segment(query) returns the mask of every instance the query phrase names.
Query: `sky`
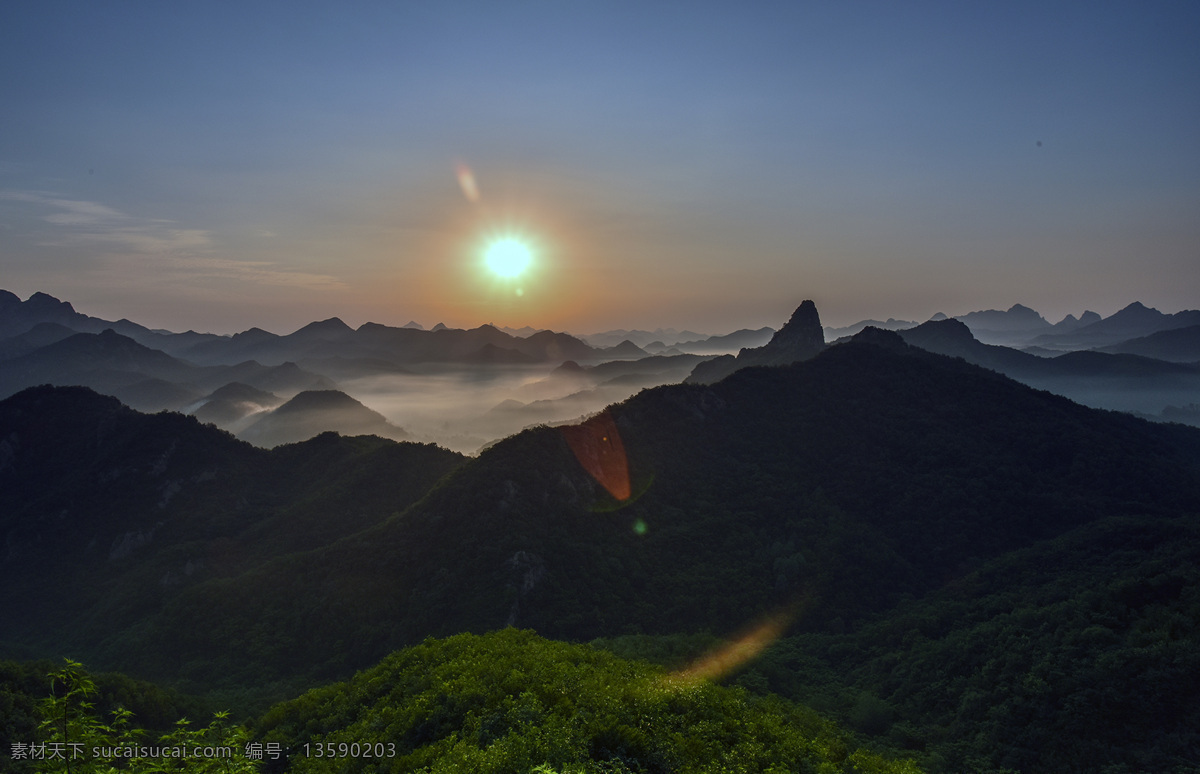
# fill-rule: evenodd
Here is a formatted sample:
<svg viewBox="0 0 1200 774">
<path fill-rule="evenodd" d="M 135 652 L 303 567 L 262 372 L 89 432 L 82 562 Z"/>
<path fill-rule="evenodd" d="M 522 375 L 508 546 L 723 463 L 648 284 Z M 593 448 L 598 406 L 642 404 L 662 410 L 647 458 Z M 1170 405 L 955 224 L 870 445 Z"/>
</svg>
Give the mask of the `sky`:
<svg viewBox="0 0 1200 774">
<path fill-rule="evenodd" d="M 562 0 L 539 2 L 171 2 L 38 0 L 0 6 L 0 287 L 25 298 L 39 290 L 71 302 L 83 313 L 168 329 L 231 333 L 256 326 L 281 334 L 335 315 L 350 323 L 534 326 L 583 334 L 616 328 L 672 327 L 708 333 L 781 325 L 802 299 L 813 298 L 827 326 L 891 317 L 914 320 L 1023 303 L 1054 321 L 1090 309 L 1107 316 L 1136 299 L 1168 313 L 1200 306 L 1200 5 L 1185 2 L 645 2 Z M 514 278 L 487 268 L 489 244 L 512 239 L 529 249 L 530 268 Z"/>
</svg>

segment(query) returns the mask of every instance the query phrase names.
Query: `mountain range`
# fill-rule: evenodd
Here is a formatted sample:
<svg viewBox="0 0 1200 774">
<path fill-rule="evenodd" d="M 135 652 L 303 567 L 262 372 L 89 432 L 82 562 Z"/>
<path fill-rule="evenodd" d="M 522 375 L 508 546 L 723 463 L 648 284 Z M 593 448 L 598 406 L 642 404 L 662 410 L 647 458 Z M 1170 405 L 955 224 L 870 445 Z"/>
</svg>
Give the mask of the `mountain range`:
<svg viewBox="0 0 1200 774">
<path fill-rule="evenodd" d="M 835 332 L 862 330 L 870 320 L 842 329 L 821 329 L 814 307 L 808 325 L 789 324 L 786 337 L 766 328 L 704 338 L 687 331 L 610 331 L 593 339 L 594 346 L 565 333 L 486 326 L 460 331 L 440 324 L 428 331 L 413 323 L 399 329 L 367 322 L 355 330 L 336 317 L 312 323 L 284 337 L 255 328 L 231 336 L 151 330 L 127 320 L 112 322 L 80 314 L 68 303 L 38 292 L 25 301 L 6 291 L 0 297 L 0 396 L 42 383 L 84 385 L 115 396 L 138 410 L 202 412 L 206 419 L 259 444 L 299 437 L 249 431 L 249 426 L 303 391 L 335 391 L 383 415 L 382 436 L 422 438 L 470 452 L 530 425 L 576 420 L 648 387 L 685 380 L 714 381 L 747 363 L 782 364 L 814 355 Z M 1191 323 L 1197 311 L 1166 315 L 1135 303 L 1106 319 L 1092 313 L 1051 325 L 1027 306 L 974 312 L 955 318 L 966 326 L 953 336 L 910 323 L 892 319 L 878 327 L 912 331 L 909 341 L 980 364 L 1094 406 L 1130 411 L 1154 418 L 1191 421 L 1195 381 L 1189 368 L 1200 359 L 1200 326 Z M 350 414 L 312 411 L 308 422 L 290 424 L 315 431 L 362 432 L 365 425 L 348 422 Z M 1171 367 L 1142 360 L 1059 355 L 1080 341 L 1108 343 L 1097 351 L 1169 361 L 1189 367 Z M 265 394 L 257 401 L 213 399 L 222 388 L 240 386 Z M 1020 351 L 985 343 L 996 336 L 1039 342 Z M 554 370 L 566 362 L 581 365 L 571 380 Z M 783 344 L 803 328 L 806 342 Z M 1036 353 L 1051 365 L 1024 357 Z M 959 340 L 968 328 L 974 342 Z"/>
<path fill-rule="evenodd" d="M 1077 317 L 1069 314 L 1057 323 L 1052 324 L 1034 310 L 1017 303 L 1007 310 L 984 310 L 971 312 L 951 318 L 940 313 L 930 318 L 929 323 L 953 318 L 963 323 L 979 341 L 988 344 L 1009 346 L 1046 354 L 1083 349 L 1096 349 L 1192 362 L 1200 358 L 1176 354 L 1174 348 L 1159 351 L 1164 354 L 1154 354 L 1153 343 L 1145 345 L 1152 349 L 1142 349 L 1143 344 L 1132 341 L 1164 332 L 1200 325 L 1200 310 L 1187 310 L 1172 314 L 1165 314 L 1135 301 L 1107 318 L 1088 310 Z M 917 322 L 889 318 L 886 322 L 866 320 L 840 328 L 825 328 L 826 339 L 833 340 L 854 335 L 867 326 L 891 330 L 904 330 L 916 327 Z M 1191 334 L 1190 345 L 1184 347 L 1183 352 L 1195 352 L 1195 334 Z"/>
<path fill-rule="evenodd" d="M 520 626 L 557 639 L 588 641 L 648 656 L 688 635 L 732 637 L 775 620 L 771 648 L 735 676 L 746 688 L 798 697 L 937 771 L 1168 771 L 1192 761 L 1200 739 L 1200 570 L 1200 431 L 1090 409 L 971 363 L 925 350 L 939 337 L 976 353 L 993 353 L 952 320 L 928 324 L 908 343 L 901 333 L 869 328 L 843 344 L 823 345 L 815 306 L 806 301 L 772 341 L 724 377 L 649 388 L 579 424 L 531 429 L 495 443 L 472 460 L 432 446 L 329 434 L 266 452 L 178 414 L 143 415 L 83 388 L 35 387 L 0 401 L 0 593 L 8 615 L 2 648 L 21 657 L 70 655 L 198 692 L 272 700 L 372 665 L 389 652 L 434 637 Z M 1120 356 L 1093 353 L 1100 363 L 1124 363 Z M 1055 363 L 1018 352 L 1022 364 Z"/>
</svg>

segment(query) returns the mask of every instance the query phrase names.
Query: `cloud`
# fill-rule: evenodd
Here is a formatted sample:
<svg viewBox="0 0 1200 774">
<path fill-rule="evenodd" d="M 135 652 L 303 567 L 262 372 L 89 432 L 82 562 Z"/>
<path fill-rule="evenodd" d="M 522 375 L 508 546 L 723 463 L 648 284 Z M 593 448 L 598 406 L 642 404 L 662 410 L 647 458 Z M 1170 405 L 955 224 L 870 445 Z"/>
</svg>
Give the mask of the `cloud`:
<svg viewBox="0 0 1200 774">
<path fill-rule="evenodd" d="M 64 246 L 86 244 L 106 245 L 113 249 L 142 253 L 155 253 L 206 249 L 211 245 L 211 235 L 205 230 L 179 228 L 171 221 L 135 217 L 98 202 L 63 198 L 50 193 L 23 191 L 0 191 L 0 198 L 30 204 L 42 211 L 40 218 L 56 227 L 48 236 L 38 243 L 43 246 Z"/>
<path fill-rule="evenodd" d="M 37 244 L 44 247 L 94 247 L 106 265 L 106 269 L 134 281 L 164 286 L 200 279 L 218 280 L 325 291 L 347 289 L 342 281 L 330 275 L 291 270 L 271 261 L 235 259 L 216 255 L 217 249 L 212 233 L 205 229 L 182 228 L 173 221 L 137 217 L 98 202 L 64 198 L 48 191 L 0 191 L 0 199 L 32 205 L 39 213 L 37 217 L 53 226 L 49 233 L 39 236 Z"/>
<path fill-rule="evenodd" d="M 344 281 L 330 275 L 292 270 L 270 261 L 239 260 L 214 256 L 128 254 L 107 255 L 105 273 L 136 284 L 175 289 L 187 284 L 198 284 L 207 279 L 222 284 L 234 283 L 243 287 L 248 285 L 285 287 L 327 292 L 347 290 Z"/>
</svg>

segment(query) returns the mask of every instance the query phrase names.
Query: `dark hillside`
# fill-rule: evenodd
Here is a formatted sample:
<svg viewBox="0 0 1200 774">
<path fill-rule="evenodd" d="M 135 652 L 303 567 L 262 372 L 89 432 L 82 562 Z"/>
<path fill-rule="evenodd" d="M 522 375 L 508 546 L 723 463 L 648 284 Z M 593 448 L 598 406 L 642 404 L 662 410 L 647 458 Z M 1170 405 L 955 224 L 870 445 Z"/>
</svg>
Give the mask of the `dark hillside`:
<svg viewBox="0 0 1200 774">
<path fill-rule="evenodd" d="M 169 413 L 143 415 L 89 389 L 45 387 L 28 389 L 0 403 L 0 597 L 6 613 L 0 645 L 11 651 L 84 657 L 102 667 L 118 663 L 137 669 L 138 651 L 97 659 L 103 640 L 146 618 L 190 585 L 244 572 L 276 555 L 313 549 L 369 526 L 416 501 L 465 458 L 434 446 L 397 443 L 373 437 L 345 438 L 329 433 L 267 453 L 190 417 Z"/>
<path fill-rule="evenodd" d="M 857 631 L 810 633 L 782 640 L 740 678 L 740 682 L 780 693 L 832 713 L 887 744 L 925 753 L 923 763 L 932 771 L 1193 772 L 1200 739 L 1200 523 L 1195 513 L 1175 518 L 1115 517 L 1094 522 L 988 563 L 921 599 L 910 600 Z"/>
<path fill-rule="evenodd" d="M 841 631 L 886 611 L 903 599 L 927 595 L 1001 556 L 1107 517 L 1170 518 L 1200 505 L 1200 433 L 1085 408 L 968 364 L 909 348 L 893 336 L 882 346 L 856 342 L 831 348 L 813 360 L 785 367 L 745 369 L 714 385 L 683 385 L 648 390 L 575 429 L 542 428 L 507 439 L 463 467 L 409 511 L 310 555 L 286 557 L 225 583 L 195 585 L 167 611 L 151 650 L 194 662 L 207 652 L 237 652 L 250 673 L 281 675 L 323 663 L 321 674 L 335 674 L 426 636 L 522 624 L 552 637 L 579 639 L 626 633 L 729 632 L 780 606 L 799 606 L 798 631 Z M 203 679 L 221 679 L 216 661 Z"/>
</svg>

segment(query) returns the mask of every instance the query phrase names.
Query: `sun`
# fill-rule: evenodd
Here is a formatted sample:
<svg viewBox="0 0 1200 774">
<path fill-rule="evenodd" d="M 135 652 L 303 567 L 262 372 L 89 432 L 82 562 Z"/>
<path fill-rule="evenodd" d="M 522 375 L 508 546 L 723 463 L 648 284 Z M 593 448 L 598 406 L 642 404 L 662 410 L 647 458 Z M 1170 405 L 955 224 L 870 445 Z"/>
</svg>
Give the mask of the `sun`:
<svg viewBox="0 0 1200 774">
<path fill-rule="evenodd" d="M 484 259 L 487 266 L 492 272 L 500 277 L 509 279 L 518 277 L 531 266 L 533 256 L 529 247 L 519 240 L 509 237 L 496 240 L 489 245 L 485 253 Z"/>
</svg>

